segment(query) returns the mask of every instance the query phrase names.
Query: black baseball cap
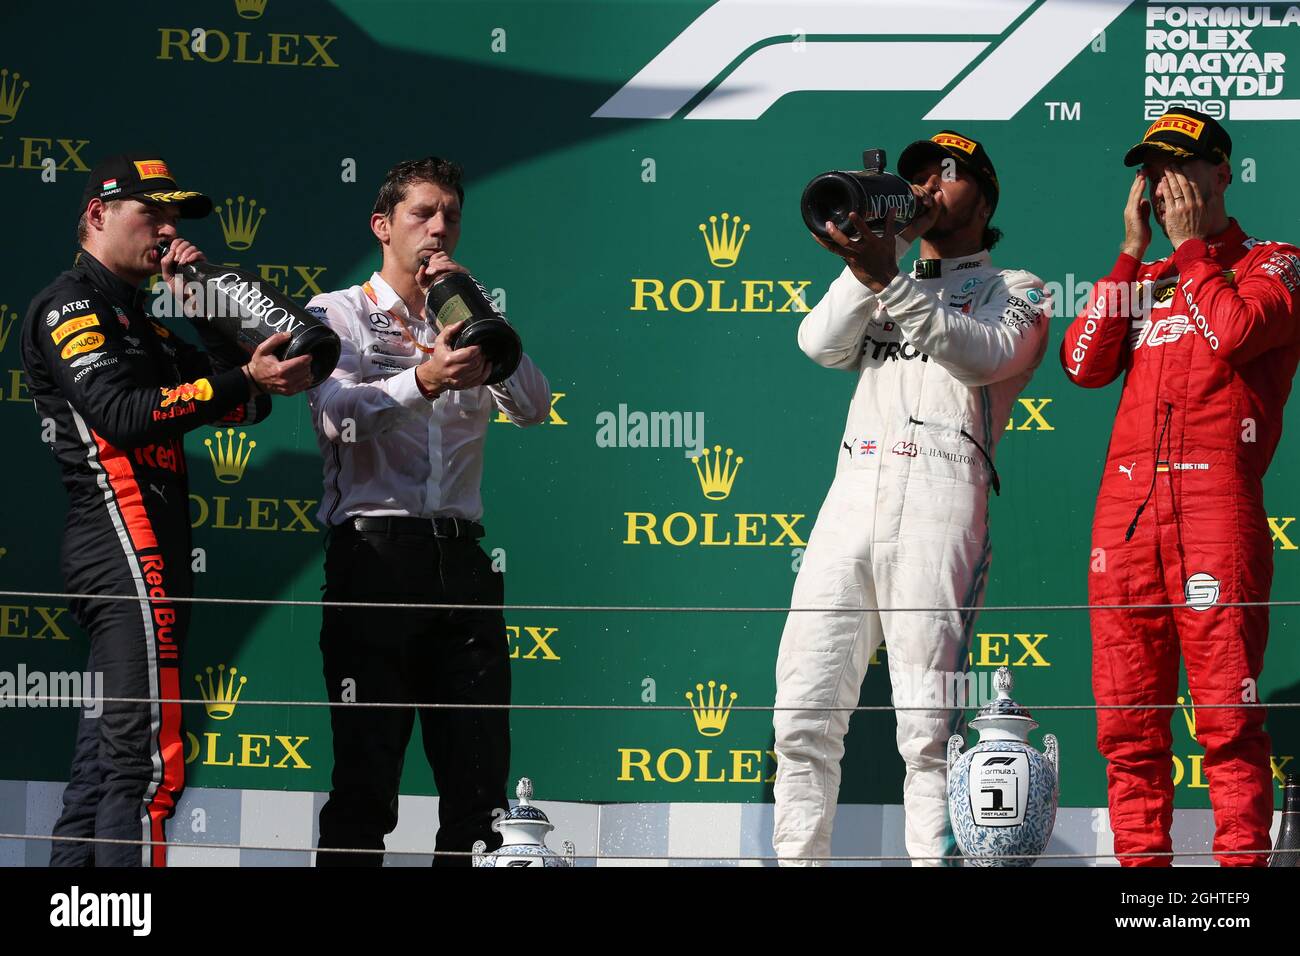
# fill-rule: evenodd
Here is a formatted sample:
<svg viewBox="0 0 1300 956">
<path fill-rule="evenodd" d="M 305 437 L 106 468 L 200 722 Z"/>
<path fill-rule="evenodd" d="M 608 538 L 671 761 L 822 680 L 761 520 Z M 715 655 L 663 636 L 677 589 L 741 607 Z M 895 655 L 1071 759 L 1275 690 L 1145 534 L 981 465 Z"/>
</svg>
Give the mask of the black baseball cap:
<svg viewBox="0 0 1300 956">
<path fill-rule="evenodd" d="M 90 174 L 82 199 L 83 212 L 90 199 L 98 198 L 106 202 L 129 198 L 161 205 L 177 205 L 182 218 L 203 218 L 212 211 L 213 204 L 210 198 L 198 192 L 180 190 L 166 162 L 155 153 L 127 153 L 108 157 L 96 165 Z"/>
<path fill-rule="evenodd" d="M 1130 167 L 1142 164 L 1146 155 L 1153 150 L 1161 151 L 1181 159 L 1203 159 L 1216 165 L 1230 160 L 1232 146 L 1231 137 L 1216 120 L 1204 113 L 1184 108 L 1176 108 L 1167 111 L 1149 127 L 1141 142 L 1132 147 L 1124 157 L 1124 164 Z"/>
<path fill-rule="evenodd" d="M 913 142 L 902 151 L 897 164 L 899 174 L 910 181 L 915 173 L 926 163 L 951 157 L 977 179 L 994 210 L 998 203 L 1000 188 L 994 167 L 983 145 L 977 141 L 951 130 L 942 130 L 930 139 Z"/>
</svg>

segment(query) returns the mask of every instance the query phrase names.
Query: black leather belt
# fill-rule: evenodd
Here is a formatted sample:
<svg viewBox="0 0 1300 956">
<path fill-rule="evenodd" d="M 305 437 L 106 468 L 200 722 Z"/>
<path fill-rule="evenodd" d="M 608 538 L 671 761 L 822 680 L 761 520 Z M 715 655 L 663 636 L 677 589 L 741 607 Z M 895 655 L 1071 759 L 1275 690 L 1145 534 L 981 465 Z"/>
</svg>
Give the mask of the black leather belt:
<svg viewBox="0 0 1300 956">
<path fill-rule="evenodd" d="M 432 518 L 405 517 L 401 516 L 379 517 L 356 516 L 345 521 L 344 526 L 364 533 L 411 534 L 443 538 L 476 540 L 485 536 L 485 529 L 480 523 L 464 519 L 436 516 Z"/>
</svg>

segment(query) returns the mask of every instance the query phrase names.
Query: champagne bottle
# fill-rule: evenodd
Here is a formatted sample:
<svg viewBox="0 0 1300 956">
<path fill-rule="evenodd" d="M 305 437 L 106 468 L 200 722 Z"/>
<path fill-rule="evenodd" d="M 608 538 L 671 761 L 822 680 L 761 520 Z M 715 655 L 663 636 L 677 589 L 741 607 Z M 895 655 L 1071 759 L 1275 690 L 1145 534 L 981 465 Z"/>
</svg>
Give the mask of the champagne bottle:
<svg viewBox="0 0 1300 956">
<path fill-rule="evenodd" d="M 1295 772 L 1289 772 L 1286 777 L 1283 790 L 1284 795 L 1282 819 L 1277 840 L 1270 861 L 1270 867 L 1300 867 L 1300 776 Z"/>
<path fill-rule="evenodd" d="M 342 349 L 338 336 L 325 324 L 260 277 L 234 268 L 202 261 L 177 265 L 177 271 L 188 285 L 192 283 L 203 286 L 200 314 L 191 319 L 197 323 L 205 323 L 219 335 L 251 352 L 266 339 L 280 331 L 291 335 L 290 341 L 275 352 L 278 359 L 285 361 L 307 354 L 311 356 L 311 382 L 314 387 L 328 377 L 337 364 Z M 169 242 L 159 242 L 159 253 L 165 253 Z"/>
<path fill-rule="evenodd" d="M 432 284 L 426 298 L 426 314 L 437 319 L 442 328 L 465 319 L 466 324 L 450 344 L 453 349 L 479 346 L 485 358 L 492 366 L 492 371 L 485 384 L 497 384 L 512 375 L 520 363 L 523 352 L 520 336 L 491 304 L 485 291 L 473 277 L 465 273 L 451 273 L 442 276 Z"/>
<path fill-rule="evenodd" d="M 886 158 L 884 150 L 872 149 L 863 152 L 864 169 L 852 171 L 829 171 L 814 177 L 805 188 L 801 198 L 801 213 L 807 228 L 825 241 L 833 241 L 824 224 L 829 221 L 852 240 L 858 232 L 849 219 L 850 213 L 857 212 L 876 236 L 883 237 L 886 213 L 892 209 L 895 215 L 894 228 L 900 232 L 918 213 L 916 198 L 909 183 L 900 177 L 884 171 Z"/>
</svg>

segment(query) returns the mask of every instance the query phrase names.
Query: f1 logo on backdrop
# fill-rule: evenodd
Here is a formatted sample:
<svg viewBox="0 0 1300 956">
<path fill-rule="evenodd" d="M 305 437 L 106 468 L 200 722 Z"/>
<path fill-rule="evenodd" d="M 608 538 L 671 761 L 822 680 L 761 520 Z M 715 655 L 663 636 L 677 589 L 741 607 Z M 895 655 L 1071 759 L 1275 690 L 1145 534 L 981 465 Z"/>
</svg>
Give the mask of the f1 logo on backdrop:
<svg viewBox="0 0 1300 956">
<path fill-rule="evenodd" d="M 757 120 L 785 94 L 806 91 L 868 92 L 873 91 L 949 90 L 923 119 L 928 120 L 1010 120 L 1131 4 L 1132 0 L 1045 0 L 1012 30 L 1038 0 L 870 0 L 774 4 L 767 0 L 718 0 L 592 115 L 596 118 L 670 119 L 714 83 L 732 62 L 738 64 L 684 117 L 688 119 Z M 890 40 L 889 36 L 989 36 L 991 40 Z M 979 63 L 950 90 L 952 82 L 979 58 Z M 807 36 L 838 36 L 846 39 L 804 41 Z M 852 70 L 845 65 L 857 61 L 871 66 Z"/>
</svg>

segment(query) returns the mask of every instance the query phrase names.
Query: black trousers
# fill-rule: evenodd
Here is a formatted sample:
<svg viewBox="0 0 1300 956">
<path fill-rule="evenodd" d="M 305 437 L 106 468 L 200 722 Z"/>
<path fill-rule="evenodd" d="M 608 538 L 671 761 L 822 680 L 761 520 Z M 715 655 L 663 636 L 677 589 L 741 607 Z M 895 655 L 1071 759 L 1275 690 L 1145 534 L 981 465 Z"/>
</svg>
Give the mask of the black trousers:
<svg viewBox="0 0 1300 956">
<path fill-rule="evenodd" d="M 80 717 L 69 782 L 62 795 L 63 809 L 54 827 L 50 867 L 166 866 L 165 823 L 171 818 L 185 784 L 184 737 L 180 704 L 105 702 L 98 717 Z M 193 592 L 185 487 L 168 488 L 170 503 L 182 502 L 178 512 L 151 496 L 148 508 L 141 497 L 120 491 L 109 505 L 122 519 L 120 531 L 104 515 L 101 521 L 70 517 L 64 544 L 64 577 L 73 593 L 187 597 Z M 191 605 L 91 599 L 72 600 L 72 614 L 91 639 L 86 671 L 102 675 L 104 697 L 175 700 L 181 697 L 180 657 Z M 58 837 L 151 841 L 154 845 L 100 844 L 62 840 Z"/>
<path fill-rule="evenodd" d="M 407 745 L 418 712 L 425 751 L 440 798 L 436 850 L 467 851 L 480 838 L 495 850 L 501 837 L 492 831 L 493 811 L 507 806 L 506 789 L 509 766 L 509 711 L 503 708 L 474 710 L 352 707 L 331 707 L 334 759 L 331 794 L 320 812 L 317 866 L 382 865 L 381 854 L 332 854 L 324 851 L 341 848 L 384 849 L 384 837 L 397 826 L 398 790 Z M 323 614 L 321 645 L 328 698 L 333 702 L 509 703 L 510 673 L 503 613 L 497 610 L 326 609 Z M 332 529 L 327 547 L 325 601 L 503 604 L 504 580 L 475 541 L 414 534 L 359 532 L 346 525 Z M 435 865 L 469 865 L 469 858 L 435 858 Z"/>
</svg>

